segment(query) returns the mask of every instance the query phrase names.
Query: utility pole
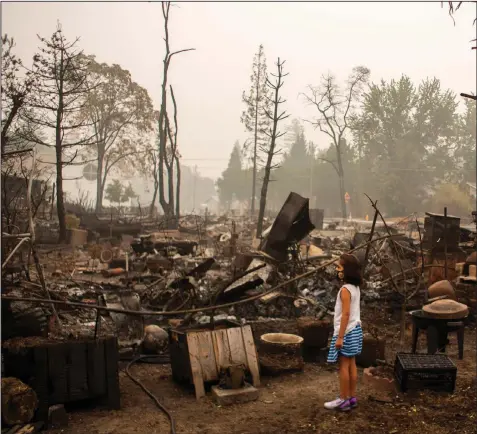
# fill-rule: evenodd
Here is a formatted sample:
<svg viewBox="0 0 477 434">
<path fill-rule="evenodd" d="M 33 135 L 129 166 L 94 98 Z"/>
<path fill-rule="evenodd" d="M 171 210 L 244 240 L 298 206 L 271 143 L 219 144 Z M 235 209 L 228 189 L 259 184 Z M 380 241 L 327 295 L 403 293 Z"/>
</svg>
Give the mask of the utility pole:
<svg viewBox="0 0 477 434">
<path fill-rule="evenodd" d="M 197 170 L 197 165 L 195 165 L 193 175 L 193 210 L 195 211 L 196 193 L 196 188 Z"/>
<path fill-rule="evenodd" d="M 310 177 L 309 182 L 310 180 L 309 189 L 309 207 L 313 209 L 316 206 L 313 194 L 313 177 L 314 173 L 313 173 L 315 158 L 315 147 L 313 143 L 314 142 L 309 142 L 310 163 Z"/>
<path fill-rule="evenodd" d="M 309 193 L 310 201 L 310 208 L 313 208 L 315 204 L 313 203 L 315 202 L 313 198 L 313 171 L 314 161 L 311 157 L 310 162 L 310 183 L 309 187 L 310 189 Z"/>
</svg>

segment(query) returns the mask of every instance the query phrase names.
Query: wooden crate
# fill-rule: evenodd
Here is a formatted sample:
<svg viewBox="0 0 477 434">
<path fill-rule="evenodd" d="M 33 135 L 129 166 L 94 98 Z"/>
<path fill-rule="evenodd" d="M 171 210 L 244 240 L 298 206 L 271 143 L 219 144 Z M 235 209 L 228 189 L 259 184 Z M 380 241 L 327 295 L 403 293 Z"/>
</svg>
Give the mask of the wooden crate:
<svg viewBox="0 0 477 434">
<path fill-rule="evenodd" d="M 29 343 L 23 346 L 17 345 L 3 349 L 6 376 L 16 377 L 34 389 L 39 399 L 39 407 L 35 415 L 35 420 L 48 422 L 48 410 L 50 406 L 89 399 L 98 398 L 100 403 L 111 409 L 120 409 L 120 401 L 118 365 L 119 358 L 117 338 L 112 337 L 89 341 L 71 341 L 61 342 L 36 339 L 39 341 L 32 344 L 28 337 L 24 340 Z"/>
<path fill-rule="evenodd" d="M 174 380 L 181 382 L 185 381 L 194 384 L 197 400 L 205 395 L 204 382 L 218 382 L 221 370 L 233 365 L 244 365 L 246 370 L 250 373 L 255 387 L 260 386 L 258 359 L 251 328 L 249 325 L 242 327 L 234 325 L 228 328 L 225 324 L 213 330 L 202 329 L 180 330 L 172 330 L 170 336 L 170 344 L 171 366 Z"/>
</svg>

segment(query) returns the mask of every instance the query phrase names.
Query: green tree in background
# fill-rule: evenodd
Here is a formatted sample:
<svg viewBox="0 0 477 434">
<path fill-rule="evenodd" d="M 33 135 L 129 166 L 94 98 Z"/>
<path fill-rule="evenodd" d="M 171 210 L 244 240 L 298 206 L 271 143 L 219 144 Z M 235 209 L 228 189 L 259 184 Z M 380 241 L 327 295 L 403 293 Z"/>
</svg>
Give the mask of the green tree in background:
<svg viewBox="0 0 477 434">
<path fill-rule="evenodd" d="M 115 179 L 106 186 L 105 193 L 105 198 L 112 203 L 117 203 L 120 208 L 121 201 L 122 202 L 123 201 L 124 187 L 120 181 L 116 179 Z"/>
<path fill-rule="evenodd" d="M 141 134 L 153 131 L 154 114 L 152 102 L 146 90 L 133 81 L 130 72 L 115 64 L 110 66 L 105 63 L 98 63 L 93 58 L 89 65 L 90 74 L 97 85 L 88 95 L 86 102 L 79 115 L 91 124 L 96 144 L 88 149 L 95 158 L 97 166 L 96 193 L 96 212 L 101 211 L 102 206 L 103 192 L 109 175 L 117 168 L 121 168 L 129 170 L 146 157 L 145 147 L 140 147 L 146 141 L 141 139 Z"/>
<path fill-rule="evenodd" d="M 246 200 L 249 196 L 249 191 L 245 188 L 247 187 L 245 172 L 242 168 L 242 160 L 239 142 L 237 141 L 234 145 L 230 157 L 227 169 L 223 172 L 221 177 L 217 181 L 217 185 L 219 192 L 219 198 L 220 202 L 223 206 L 230 207 L 234 198 L 238 200 Z"/>
<path fill-rule="evenodd" d="M 438 79 L 426 79 L 417 87 L 413 85 L 409 77 L 403 75 L 399 80 L 383 81 L 379 84 L 372 84 L 364 96 L 362 112 L 353 119 L 352 126 L 355 144 L 358 150 L 365 191 L 379 199 L 384 209 L 391 215 L 404 215 L 420 210 L 424 201 L 437 181 L 449 181 L 455 178 L 457 169 L 453 155 L 458 149 L 458 132 L 456 127 L 458 123 L 457 106 L 454 94 L 448 90 L 442 90 Z"/>
<path fill-rule="evenodd" d="M 126 187 L 117 178 L 110 183 L 106 186 L 105 191 L 105 199 L 113 203 L 117 203 L 119 208 L 122 203 L 127 202 L 131 199 L 137 197 L 137 196 L 130 182 Z"/>
<path fill-rule="evenodd" d="M 288 129 L 288 133 L 285 137 L 285 141 L 288 145 L 288 150 L 284 154 L 282 162 L 279 168 L 274 171 L 273 181 L 270 185 L 270 204 L 275 208 L 279 209 L 291 191 L 293 191 L 305 197 L 309 197 L 310 193 L 311 176 L 313 165 L 313 155 L 309 152 L 306 140 L 303 126 L 299 120 L 294 119 Z"/>
<path fill-rule="evenodd" d="M 129 200 L 137 197 L 137 195 L 134 190 L 130 182 L 128 185 L 129 186 L 124 187 L 122 194 L 122 202 L 126 202 L 129 201 Z"/>
<path fill-rule="evenodd" d="M 458 148 L 455 153 L 454 157 L 456 160 L 457 164 L 461 169 L 458 179 L 461 182 L 476 182 L 476 140 L 477 124 L 476 101 L 469 99 L 464 99 L 465 109 L 464 113 L 459 118 L 459 129 Z"/>
<path fill-rule="evenodd" d="M 475 200 L 461 188 L 455 184 L 440 184 L 437 188 L 434 195 L 426 202 L 426 207 L 432 212 L 441 213 L 445 206 L 447 208 L 449 215 L 454 215 L 464 217 L 469 217 L 475 206 Z"/>
</svg>

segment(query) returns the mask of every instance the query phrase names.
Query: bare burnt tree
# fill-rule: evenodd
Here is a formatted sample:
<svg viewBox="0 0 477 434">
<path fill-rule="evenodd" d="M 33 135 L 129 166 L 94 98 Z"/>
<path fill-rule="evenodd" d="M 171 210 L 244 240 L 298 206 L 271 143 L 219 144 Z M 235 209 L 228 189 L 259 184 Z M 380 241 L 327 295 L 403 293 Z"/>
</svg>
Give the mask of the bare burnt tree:
<svg viewBox="0 0 477 434">
<path fill-rule="evenodd" d="M 173 210 L 175 201 L 175 216 L 178 220 L 180 216 L 180 169 L 179 160 L 180 156 L 178 151 L 177 142 L 178 129 L 177 112 L 177 105 L 172 86 L 170 86 L 170 90 L 174 111 L 173 117 L 174 125 L 172 130 L 168 114 L 166 112 L 166 121 L 165 125 L 168 139 L 169 146 L 167 146 L 165 158 L 164 160 L 167 170 L 169 205 Z M 176 169 L 176 194 L 174 198 L 174 169 Z"/>
<path fill-rule="evenodd" d="M 15 145 L 14 148 L 19 148 L 16 138 L 19 136 L 18 131 L 22 124 L 18 125 L 21 112 L 26 106 L 27 97 L 31 91 L 34 81 L 34 77 L 32 73 L 27 70 L 24 78 L 19 78 L 19 73 L 23 68 L 22 61 L 12 52 L 15 45 L 13 38 L 9 38 L 7 34 L 2 37 L 2 76 L 1 85 L 2 107 L 1 154 L 5 154 L 7 145 Z"/>
<path fill-rule="evenodd" d="M 458 2 L 448 1 L 448 10 L 449 14 L 454 22 L 455 23 L 454 15 L 456 11 L 460 9 L 460 8 L 464 2 L 460 1 Z M 474 15 L 473 25 L 475 25 L 477 21 L 477 17 L 476 19 Z M 477 4 L 476 0 L 472 2 L 465 2 L 466 3 L 474 3 L 474 5 L 477 5 Z M 477 39 L 474 39 L 470 42 L 474 42 L 477 41 Z M 477 49 L 477 47 L 472 47 L 472 49 Z M 442 7 L 444 3 L 445 2 L 441 2 Z M 475 12 L 475 7 L 474 10 Z"/>
<path fill-rule="evenodd" d="M 171 138 L 171 154 L 176 167 L 176 218 L 179 219 L 180 217 L 180 199 L 181 181 L 180 156 L 177 145 L 178 126 L 177 113 L 177 105 L 176 100 L 174 96 L 173 90 L 171 85 L 170 90 L 173 103 L 174 111 L 174 132 L 173 141 Z"/>
<path fill-rule="evenodd" d="M 149 217 L 153 217 L 155 205 L 157 197 L 159 186 L 158 166 L 159 164 L 158 153 L 157 149 L 153 148 L 148 150 L 146 157 L 146 162 L 147 166 L 151 168 L 151 171 L 153 176 L 153 180 L 154 188 L 153 195 L 151 203 L 149 207 Z"/>
<path fill-rule="evenodd" d="M 241 121 L 249 132 L 253 132 L 252 169 L 252 188 L 251 207 L 250 211 L 253 216 L 255 212 L 255 205 L 257 189 L 256 181 L 257 175 L 258 152 L 260 145 L 267 141 L 265 132 L 270 126 L 270 120 L 265 113 L 265 109 L 271 110 L 271 105 L 270 90 L 267 84 L 267 68 L 263 45 L 259 45 L 259 50 L 254 57 L 251 79 L 251 87 L 248 96 L 244 91 L 242 99 L 247 108 L 242 112 Z M 245 141 L 244 151 L 249 151 L 248 146 L 249 141 Z"/>
<path fill-rule="evenodd" d="M 180 217 L 180 185 L 181 179 L 180 154 L 177 148 L 177 136 L 178 132 L 177 111 L 177 106 L 172 87 L 170 87 L 171 94 L 174 107 L 174 129 L 170 129 L 170 122 L 168 116 L 166 118 L 166 128 L 168 141 L 166 157 L 164 161 L 167 169 L 168 183 L 173 186 L 174 178 L 174 166 L 176 176 L 175 205 L 176 217 Z M 152 172 L 153 182 L 154 187 L 152 200 L 149 209 L 149 217 L 153 216 L 156 201 L 159 189 L 159 176 L 158 172 L 159 164 L 159 155 L 157 145 L 148 146 L 146 153 L 144 173 Z"/>
<path fill-rule="evenodd" d="M 78 120 L 78 114 L 84 107 L 87 95 L 94 87 L 89 80 L 89 60 L 77 47 L 78 38 L 72 42 L 68 42 L 62 32 L 59 24 L 57 29 L 49 39 L 38 36 L 42 44 L 39 53 L 34 56 L 34 63 L 32 72 L 35 78 L 35 84 L 30 95 L 29 103 L 34 110 L 27 115 L 28 120 L 45 132 L 54 131 L 54 142 L 48 141 L 49 134 L 40 135 L 34 134 L 28 137 L 29 141 L 51 148 L 55 149 L 56 185 L 56 194 L 57 212 L 59 223 L 59 242 L 64 242 L 66 238 L 66 217 L 63 188 L 63 167 L 73 164 L 81 147 L 93 144 L 94 135 L 88 136 L 89 124 L 83 120 Z"/>
<path fill-rule="evenodd" d="M 309 92 L 302 95 L 307 103 L 315 107 L 318 112 L 317 118 L 307 121 L 331 138 L 336 152 L 336 161 L 324 160 L 332 164 L 338 176 L 339 182 L 340 201 L 342 214 L 342 219 L 347 217 L 345 197 L 345 177 L 343 156 L 346 144 L 345 135 L 349 127 L 350 119 L 353 113 L 354 106 L 362 92 L 364 84 L 368 81 L 370 73 L 369 69 L 362 66 L 354 67 L 352 72 L 347 81 L 347 88 L 343 92 L 336 83 L 336 78 L 331 74 L 322 77 L 322 82 L 320 86 L 308 86 Z"/>
<path fill-rule="evenodd" d="M 159 155 L 158 169 L 159 187 L 159 202 L 165 215 L 167 221 L 174 221 L 174 193 L 172 179 L 173 181 L 173 171 L 175 154 L 171 152 L 172 146 L 176 146 L 178 143 L 168 145 L 168 141 L 172 135 L 170 131 L 170 125 L 167 113 L 167 96 L 168 74 L 170 64 L 173 56 L 185 52 L 195 50 L 194 48 L 184 49 L 172 52 L 171 53 L 169 39 L 169 17 L 171 2 L 161 2 L 163 17 L 164 18 L 165 46 L 166 50 L 163 62 L 163 77 L 161 89 L 161 105 L 159 114 L 158 127 L 159 141 L 158 145 Z M 164 168 L 168 173 L 168 200 L 166 200 L 164 177 Z"/>
<path fill-rule="evenodd" d="M 271 120 L 272 124 L 269 132 L 265 132 L 270 139 L 270 141 L 267 147 L 263 146 L 261 148 L 262 152 L 265 152 L 267 156 L 266 163 L 264 170 L 264 176 L 261 191 L 259 213 L 257 226 L 256 237 L 260 238 L 263 228 L 263 221 L 266 205 L 268 186 L 270 181 L 272 169 L 278 167 L 273 164 L 273 158 L 281 152 L 277 148 L 277 139 L 286 134 L 286 132 L 282 133 L 278 131 L 278 123 L 283 120 L 289 117 L 284 110 L 279 115 L 279 106 L 287 101 L 280 97 L 280 90 L 284 83 L 283 79 L 289 74 L 283 74 L 283 66 L 285 61 L 281 62 L 279 57 L 276 64 L 277 68 L 277 75 L 270 73 L 271 76 L 275 77 L 275 83 L 272 83 L 267 76 L 267 84 L 273 94 L 272 107 L 273 105 L 273 113 L 265 109 L 266 116 Z"/>
</svg>

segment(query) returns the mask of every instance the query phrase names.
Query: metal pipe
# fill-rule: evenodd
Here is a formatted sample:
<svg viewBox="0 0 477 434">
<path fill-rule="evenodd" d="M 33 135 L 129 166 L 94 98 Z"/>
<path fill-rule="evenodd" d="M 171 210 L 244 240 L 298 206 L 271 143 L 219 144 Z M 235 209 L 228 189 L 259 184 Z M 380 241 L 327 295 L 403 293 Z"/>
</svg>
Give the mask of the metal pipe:
<svg viewBox="0 0 477 434">
<path fill-rule="evenodd" d="M 447 255 L 447 207 L 445 207 L 444 210 L 444 257 L 445 255 L 444 262 L 444 276 L 447 281 L 448 278 L 448 269 L 447 264 L 448 260 Z"/>
<path fill-rule="evenodd" d="M 28 238 L 22 238 L 19 243 L 18 243 L 10 254 L 7 258 L 2 265 L 2 271 L 13 256 L 15 253 L 24 242 L 30 240 L 30 238 L 26 237 Z"/>
<path fill-rule="evenodd" d="M 14 234 L 9 234 L 4 232 L 3 234 L 2 232 L 2 238 L 9 239 L 21 238 L 30 237 L 31 235 L 30 233 Z"/>
</svg>

